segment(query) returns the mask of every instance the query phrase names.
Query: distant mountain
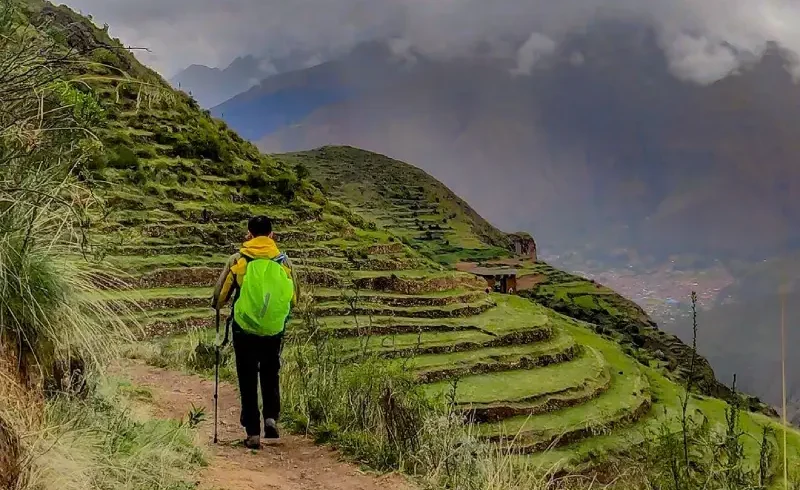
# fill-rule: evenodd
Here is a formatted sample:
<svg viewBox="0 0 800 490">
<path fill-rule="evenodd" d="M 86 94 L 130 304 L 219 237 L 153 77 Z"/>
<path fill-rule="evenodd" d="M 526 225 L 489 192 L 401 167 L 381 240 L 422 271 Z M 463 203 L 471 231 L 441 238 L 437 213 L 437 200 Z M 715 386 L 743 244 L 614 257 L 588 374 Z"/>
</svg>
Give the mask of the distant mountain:
<svg viewBox="0 0 800 490">
<path fill-rule="evenodd" d="M 223 69 L 213 68 L 203 65 L 192 65 L 181 71 L 170 80 L 172 85 L 192 94 L 201 106 L 209 108 L 217 105 L 243 92 L 256 85 L 264 78 L 289 71 L 308 68 L 324 61 L 320 54 L 304 52 L 296 52 L 289 55 L 275 58 L 261 58 L 250 55 L 236 58 L 230 65 Z"/>
<path fill-rule="evenodd" d="M 258 140 L 265 134 L 276 132 L 304 119 L 319 109 L 339 103 L 391 83 L 399 83 L 415 72 L 416 67 L 404 60 L 393 56 L 390 49 L 383 43 L 373 42 L 359 45 L 345 57 L 333 61 L 329 61 L 304 70 L 291 71 L 265 79 L 261 83 L 213 108 L 212 112 L 216 117 L 221 117 L 247 139 Z"/>
<path fill-rule="evenodd" d="M 268 151 L 295 151 L 330 144 L 353 145 L 416 163 L 470 201 L 480 213 L 504 229 L 528 229 L 540 237 L 544 251 L 582 249 L 586 256 L 610 258 L 610 250 L 634 249 L 641 255 L 664 261 L 674 254 L 692 254 L 711 264 L 718 259 L 760 260 L 800 246 L 800 201 L 794 198 L 800 190 L 800 171 L 796 164 L 800 148 L 794 135 L 800 130 L 800 91 L 784 68 L 785 58 L 777 47 L 741 73 L 709 86 L 692 85 L 674 77 L 653 33 L 648 28 L 604 23 L 563 42 L 555 54 L 535 66 L 530 77 L 512 73 L 515 63 L 487 57 L 430 61 L 416 52 L 401 58 L 389 49 L 357 51 L 318 67 L 271 77 L 244 94 L 214 109 L 235 128 Z"/>
</svg>

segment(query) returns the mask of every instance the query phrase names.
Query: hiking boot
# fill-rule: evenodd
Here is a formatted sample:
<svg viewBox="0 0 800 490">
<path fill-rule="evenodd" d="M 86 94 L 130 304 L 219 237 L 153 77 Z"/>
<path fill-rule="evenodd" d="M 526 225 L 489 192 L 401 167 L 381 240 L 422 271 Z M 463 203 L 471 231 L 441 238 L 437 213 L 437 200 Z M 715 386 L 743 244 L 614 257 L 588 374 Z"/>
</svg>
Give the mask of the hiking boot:
<svg viewBox="0 0 800 490">
<path fill-rule="evenodd" d="M 249 449 L 259 449 L 260 447 L 260 436 L 258 435 L 253 435 L 247 437 L 244 442 L 244 446 Z"/>
<path fill-rule="evenodd" d="M 277 427 L 276 421 L 270 418 L 265 420 L 265 425 L 264 434 L 266 439 L 279 439 L 279 433 Z"/>
</svg>

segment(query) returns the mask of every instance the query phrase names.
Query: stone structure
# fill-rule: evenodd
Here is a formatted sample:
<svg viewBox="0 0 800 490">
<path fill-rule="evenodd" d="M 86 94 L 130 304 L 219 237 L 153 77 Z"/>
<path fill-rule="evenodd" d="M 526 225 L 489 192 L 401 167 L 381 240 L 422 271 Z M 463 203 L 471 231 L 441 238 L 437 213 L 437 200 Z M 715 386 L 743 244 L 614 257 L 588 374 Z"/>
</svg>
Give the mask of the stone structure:
<svg viewBox="0 0 800 490">
<path fill-rule="evenodd" d="M 471 273 L 486 280 L 489 289 L 506 294 L 514 294 L 517 290 L 517 270 L 506 268 L 488 268 L 478 267 L 468 271 Z"/>
<path fill-rule="evenodd" d="M 512 251 L 518 256 L 524 256 L 536 261 L 538 260 L 536 243 L 533 237 L 529 233 L 521 232 L 508 235 L 511 240 Z"/>
</svg>

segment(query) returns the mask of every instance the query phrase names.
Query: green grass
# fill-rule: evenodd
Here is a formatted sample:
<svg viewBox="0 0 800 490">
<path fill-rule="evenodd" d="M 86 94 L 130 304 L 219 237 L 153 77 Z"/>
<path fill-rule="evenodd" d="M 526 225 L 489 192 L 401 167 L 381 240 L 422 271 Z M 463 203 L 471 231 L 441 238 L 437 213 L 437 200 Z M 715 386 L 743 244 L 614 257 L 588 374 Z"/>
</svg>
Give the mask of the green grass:
<svg viewBox="0 0 800 490">
<path fill-rule="evenodd" d="M 488 348 L 472 351 L 442 354 L 431 354 L 418 356 L 412 359 L 407 363 L 407 367 L 418 370 L 431 370 L 437 368 L 454 368 L 474 365 L 478 363 L 490 363 L 515 361 L 523 357 L 533 357 L 568 351 L 577 345 L 571 336 L 564 334 L 559 328 L 552 338 L 541 342 L 503 347 Z"/>
<path fill-rule="evenodd" d="M 104 294 L 104 298 L 121 300 L 138 301 L 153 299 L 178 298 L 211 298 L 212 289 L 208 287 L 176 287 L 174 288 L 163 288 L 141 289 L 117 291 L 112 291 Z"/>
<path fill-rule="evenodd" d="M 456 394 L 456 400 L 459 404 L 480 403 L 491 403 L 505 401 L 523 401 L 602 381 L 607 374 L 608 367 L 599 352 L 588 350 L 574 360 L 539 368 L 469 376 L 459 379 Z M 451 386 L 448 381 L 426 385 L 426 391 L 433 396 L 449 392 Z"/>
<path fill-rule="evenodd" d="M 340 342 L 345 350 L 356 350 L 366 345 L 367 350 L 378 352 L 388 352 L 418 346 L 422 347 L 453 346 L 460 344 L 483 344 L 493 340 L 497 337 L 478 331 L 464 331 L 460 332 L 422 332 L 418 334 L 405 334 L 374 336 L 364 339 L 344 339 Z"/>
<path fill-rule="evenodd" d="M 489 298 L 481 298 L 480 300 L 467 303 L 459 303 L 437 306 L 412 306 L 408 307 L 398 306 L 390 306 L 380 303 L 358 302 L 355 309 L 360 312 L 372 312 L 376 315 L 387 316 L 394 316 L 400 318 L 406 317 L 410 318 L 415 317 L 441 318 L 466 316 L 463 311 L 477 311 L 493 307 L 494 303 Z M 352 312 L 352 308 L 348 303 L 341 301 L 327 301 L 316 304 L 315 311 L 321 316 L 340 316 Z M 358 313 L 363 316 L 367 313 Z"/>
<path fill-rule="evenodd" d="M 370 318 L 365 315 L 358 315 L 358 322 L 361 327 L 369 326 L 370 322 L 375 325 L 408 324 L 421 326 L 430 325 L 472 326 L 494 335 L 503 335 L 516 332 L 547 328 L 551 321 L 545 308 L 519 297 L 496 294 L 492 294 L 491 299 L 496 303 L 495 307 L 481 314 L 465 318 L 452 318 L 418 319 L 394 317 L 377 316 Z M 350 316 L 334 316 L 321 319 L 326 328 L 338 329 L 355 327 L 356 319 Z"/>
</svg>

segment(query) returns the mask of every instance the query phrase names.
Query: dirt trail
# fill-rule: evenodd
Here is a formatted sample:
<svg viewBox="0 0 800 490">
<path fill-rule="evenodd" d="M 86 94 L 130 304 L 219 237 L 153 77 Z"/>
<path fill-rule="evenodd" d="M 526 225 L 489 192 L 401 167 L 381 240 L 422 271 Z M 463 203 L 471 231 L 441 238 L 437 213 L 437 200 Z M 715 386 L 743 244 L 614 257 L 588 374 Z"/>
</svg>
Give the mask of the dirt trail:
<svg viewBox="0 0 800 490">
<path fill-rule="evenodd" d="M 186 417 L 192 405 L 206 407 L 207 420 L 200 424 L 199 429 L 203 441 L 209 448 L 209 465 L 200 472 L 200 490 L 319 490 L 411 490 L 415 488 L 398 475 L 374 476 L 360 472 L 355 466 L 340 461 L 335 451 L 315 445 L 307 439 L 283 433 L 279 442 L 262 444 L 262 449 L 256 452 L 245 449 L 241 444 L 243 433 L 238 421 L 239 414 L 238 393 L 231 385 L 220 383 L 219 412 L 219 445 L 213 445 L 213 382 L 197 376 L 155 368 L 138 361 L 124 361 L 113 370 L 137 385 L 149 388 L 154 396 L 149 410 L 154 417 L 180 419 Z"/>
</svg>

